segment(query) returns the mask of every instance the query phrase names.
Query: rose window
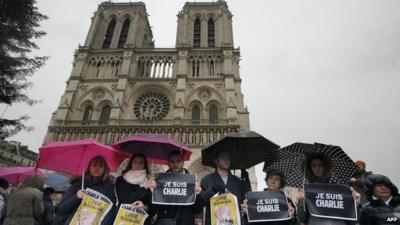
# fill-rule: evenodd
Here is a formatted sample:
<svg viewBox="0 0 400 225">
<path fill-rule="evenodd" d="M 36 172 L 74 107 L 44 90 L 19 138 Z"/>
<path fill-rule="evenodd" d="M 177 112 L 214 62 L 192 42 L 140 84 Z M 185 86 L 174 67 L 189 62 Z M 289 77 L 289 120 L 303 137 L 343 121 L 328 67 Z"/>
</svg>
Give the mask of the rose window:
<svg viewBox="0 0 400 225">
<path fill-rule="evenodd" d="M 158 92 L 152 91 L 150 91 L 145 93 L 136 100 L 133 110 L 136 117 L 141 120 L 159 120 L 165 118 L 169 111 L 170 105 L 168 98 L 164 95 Z"/>
</svg>

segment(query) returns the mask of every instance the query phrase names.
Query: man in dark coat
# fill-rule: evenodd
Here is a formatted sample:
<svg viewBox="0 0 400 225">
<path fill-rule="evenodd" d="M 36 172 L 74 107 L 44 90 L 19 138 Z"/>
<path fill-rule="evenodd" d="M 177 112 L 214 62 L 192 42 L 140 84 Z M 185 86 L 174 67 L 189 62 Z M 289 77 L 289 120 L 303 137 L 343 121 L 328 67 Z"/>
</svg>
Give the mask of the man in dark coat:
<svg viewBox="0 0 400 225">
<path fill-rule="evenodd" d="M 195 225 L 195 215 L 200 213 L 203 206 L 202 201 L 199 195 L 197 195 L 201 192 L 200 184 L 196 183 L 196 200 L 194 205 L 184 206 L 160 205 L 152 205 L 152 209 L 149 211 L 154 211 L 157 215 L 157 220 L 155 224 L 163 224 L 162 221 L 176 221 L 176 225 Z M 169 154 L 168 159 L 168 164 L 169 168 L 166 173 L 176 173 L 189 174 L 189 171 L 183 168 L 184 162 L 183 156 L 180 151 L 174 151 Z M 153 182 L 152 186 L 155 187 L 155 182 Z"/>
<path fill-rule="evenodd" d="M 250 191 L 244 187 L 244 183 L 237 177 L 231 174 L 229 170 L 230 168 L 230 156 L 228 152 L 224 151 L 219 151 L 215 156 L 215 163 L 217 167 L 214 173 L 209 174 L 201 179 L 201 190 L 202 188 L 201 196 L 205 204 L 206 208 L 206 212 L 205 225 L 211 225 L 210 204 L 210 198 L 214 195 L 218 193 L 223 193 L 227 191 L 231 193 L 237 197 L 238 202 L 239 206 L 243 201 L 245 197 L 246 191 Z"/>
<path fill-rule="evenodd" d="M 365 204 L 367 201 L 368 190 L 367 189 L 365 186 L 365 181 L 367 177 L 368 176 L 374 174 L 370 171 L 366 171 L 366 164 L 365 162 L 361 160 L 358 160 L 355 162 L 358 168 L 358 170 L 351 179 L 350 182 L 350 186 L 354 188 L 354 190 L 358 192 L 361 196 L 361 204 Z"/>
<path fill-rule="evenodd" d="M 361 210 L 361 214 L 360 225 L 387 225 L 400 224 L 400 196 L 397 187 L 392 183 L 388 177 L 379 174 L 375 174 L 367 177 L 366 182 L 369 192 L 368 198 L 369 202 L 363 205 Z"/>
</svg>

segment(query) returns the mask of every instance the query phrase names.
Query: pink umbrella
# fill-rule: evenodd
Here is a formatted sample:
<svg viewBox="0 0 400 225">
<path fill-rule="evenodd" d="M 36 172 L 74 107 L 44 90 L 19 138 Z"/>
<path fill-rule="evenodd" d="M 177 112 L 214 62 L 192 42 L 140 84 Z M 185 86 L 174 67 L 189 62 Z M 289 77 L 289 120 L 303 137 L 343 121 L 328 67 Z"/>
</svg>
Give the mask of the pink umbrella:
<svg viewBox="0 0 400 225">
<path fill-rule="evenodd" d="M 0 177 L 5 179 L 11 184 L 17 184 L 25 182 L 28 176 L 35 175 L 39 176 L 43 178 L 47 178 L 47 175 L 41 171 L 34 167 L 0 167 Z"/>
<path fill-rule="evenodd" d="M 110 146 L 102 144 L 93 139 L 82 140 L 69 142 L 52 142 L 45 145 L 40 148 L 39 159 L 37 163 L 37 167 L 40 168 L 48 169 L 66 173 L 72 175 L 78 176 L 83 174 L 92 159 L 97 156 L 102 156 L 105 160 L 108 166 L 111 171 L 116 171 L 120 165 L 128 155 L 116 150 Z"/>
<path fill-rule="evenodd" d="M 112 145 L 115 148 L 119 150 L 133 154 L 137 153 L 141 153 L 145 155 L 151 163 L 162 164 L 167 164 L 168 159 L 168 155 L 173 151 L 177 150 L 181 152 L 185 161 L 189 160 L 192 153 L 189 148 L 182 143 L 168 138 L 168 137 L 163 135 L 145 134 L 137 134 L 137 135 L 126 138 Z"/>
</svg>

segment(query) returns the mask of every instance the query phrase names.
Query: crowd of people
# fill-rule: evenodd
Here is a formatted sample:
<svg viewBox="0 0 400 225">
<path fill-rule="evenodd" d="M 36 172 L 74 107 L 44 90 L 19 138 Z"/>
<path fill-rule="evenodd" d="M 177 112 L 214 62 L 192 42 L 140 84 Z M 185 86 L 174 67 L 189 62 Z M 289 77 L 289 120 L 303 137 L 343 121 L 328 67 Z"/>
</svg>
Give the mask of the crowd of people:
<svg viewBox="0 0 400 225">
<path fill-rule="evenodd" d="M 341 225 L 348 224 L 374 225 L 389 224 L 400 224 L 400 198 L 397 187 L 385 176 L 367 172 L 365 163 L 361 161 L 356 162 L 360 171 L 348 182 L 353 191 L 353 196 L 358 208 L 358 221 L 347 221 L 335 219 L 321 218 L 312 216 L 304 203 L 305 194 L 300 189 L 295 199 L 288 198 L 288 211 L 291 219 L 285 221 L 249 223 L 247 220 L 248 204 L 246 193 L 250 191 L 249 179 L 244 180 L 230 173 L 230 156 L 228 152 L 220 151 L 215 156 L 216 169 L 214 173 L 209 174 L 202 178 L 200 182 L 196 181 L 195 187 L 196 199 L 195 204 L 186 206 L 160 205 L 152 204 L 152 194 L 156 185 L 155 178 L 151 175 L 146 157 L 141 154 L 134 154 L 120 176 L 115 179 L 111 176 L 106 161 L 100 156 L 93 158 L 89 164 L 85 173 L 83 185 L 81 179 L 74 180 L 58 204 L 54 203 L 55 190 L 50 187 L 43 189 L 44 183 L 42 178 L 36 176 L 28 177 L 24 185 L 10 193 L 6 192 L 10 184 L 4 179 L 0 178 L 0 225 L 68 225 L 78 209 L 87 188 L 92 189 L 105 195 L 113 202 L 113 206 L 101 223 L 103 225 L 109 225 L 113 224 L 118 207 L 122 204 L 129 204 L 146 211 L 149 216 L 145 221 L 145 225 L 196 225 L 200 224 L 211 225 L 210 214 L 210 198 L 218 193 L 229 192 L 236 196 L 240 205 L 242 224 L 264 225 L 269 224 Z M 317 183 L 326 184 L 331 182 L 329 170 L 329 163 L 325 157 L 317 156 L 307 157 L 305 172 L 305 178 L 308 183 Z M 276 170 L 267 171 L 265 180 L 268 190 L 282 191 L 286 184 L 286 175 Z M 167 173 L 190 173 L 184 167 L 184 160 L 180 152 L 176 151 L 171 153 L 168 158 L 168 168 Z"/>
</svg>

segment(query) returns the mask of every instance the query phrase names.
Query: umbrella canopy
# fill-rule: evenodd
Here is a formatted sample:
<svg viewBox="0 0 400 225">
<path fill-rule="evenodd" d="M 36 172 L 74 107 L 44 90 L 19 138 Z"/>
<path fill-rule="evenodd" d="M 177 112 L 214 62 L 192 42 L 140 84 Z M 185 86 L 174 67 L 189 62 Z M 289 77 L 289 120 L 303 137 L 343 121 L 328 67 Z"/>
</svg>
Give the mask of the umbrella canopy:
<svg viewBox="0 0 400 225">
<path fill-rule="evenodd" d="M 66 173 L 72 175 L 80 176 L 86 169 L 92 159 L 97 156 L 102 156 L 106 162 L 110 171 L 116 171 L 120 165 L 128 156 L 122 152 L 116 150 L 109 146 L 100 143 L 91 138 L 83 140 L 68 142 L 52 142 L 45 145 L 40 148 L 39 159 L 37 163 L 37 167 L 40 168 L 48 169 Z"/>
<path fill-rule="evenodd" d="M 216 167 L 214 160 L 216 153 L 222 150 L 230 153 L 231 161 L 231 169 L 238 169 L 249 168 L 255 165 L 264 161 L 269 151 L 279 149 L 278 145 L 270 141 L 261 135 L 252 131 L 247 133 L 229 133 L 224 137 L 217 141 L 211 144 L 202 150 L 202 164 L 207 166 Z"/>
<path fill-rule="evenodd" d="M 331 183 L 343 184 L 347 184 L 352 176 L 357 170 L 357 166 L 345 152 L 338 146 L 328 145 L 317 143 L 313 144 L 299 143 L 295 143 L 280 149 L 276 150 L 267 156 L 264 167 L 264 171 L 268 172 L 270 170 L 278 170 L 285 174 L 288 186 L 301 188 L 305 182 L 309 182 L 304 178 L 305 162 L 308 156 L 309 157 L 313 155 L 320 155 L 327 159 L 329 164 L 329 174 Z"/>
<path fill-rule="evenodd" d="M 17 184 L 25 182 L 25 181 L 29 176 L 36 175 L 46 179 L 47 175 L 41 171 L 36 169 L 35 167 L 0 167 L 0 177 L 5 179 L 11 184 Z"/>
<path fill-rule="evenodd" d="M 69 188 L 70 184 L 70 178 L 64 175 L 59 174 L 55 173 L 50 173 L 45 180 L 45 184 L 46 184 L 54 189 L 58 192 L 64 192 Z"/>
<path fill-rule="evenodd" d="M 185 161 L 189 160 L 192 153 L 189 148 L 182 143 L 174 140 L 169 139 L 168 137 L 163 135 L 145 134 L 139 134 L 126 138 L 112 145 L 115 148 L 119 150 L 133 154 L 140 153 L 145 155 L 151 163 L 161 164 L 168 165 L 168 157 L 170 153 L 177 150 L 181 152 Z"/>
</svg>

